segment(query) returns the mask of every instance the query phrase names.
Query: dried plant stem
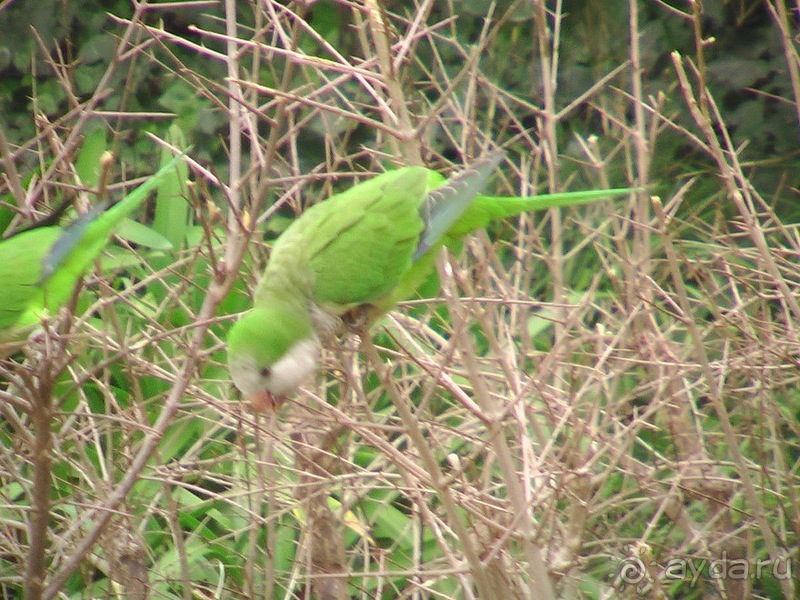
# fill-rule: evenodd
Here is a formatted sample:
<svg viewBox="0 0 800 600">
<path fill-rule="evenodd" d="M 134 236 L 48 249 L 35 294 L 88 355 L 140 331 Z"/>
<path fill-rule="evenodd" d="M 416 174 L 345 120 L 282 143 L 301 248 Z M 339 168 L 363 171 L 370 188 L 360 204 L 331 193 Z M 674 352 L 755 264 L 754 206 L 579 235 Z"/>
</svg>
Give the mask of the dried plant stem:
<svg viewBox="0 0 800 600">
<path fill-rule="evenodd" d="M 94 116 L 94 111 L 106 97 L 109 93 L 108 85 L 113 76 L 124 60 L 123 54 L 130 44 L 133 34 L 136 30 L 134 24 L 140 20 L 147 6 L 144 2 L 136 5 L 135 11 L 130 24 L 125 30 L 118 43 L 116 52 L 108 67 L 100 79 L 92 96 L 78 111 L 78 119 L 64 141 L 60 151 L 56 156 L 49 168 L 44 172 L 38 184 L 27 194 L 34 201 L 42 195 L 44 183 L 50 181 L 54 174 L 75 149 L 80 141 L 86 124 Z"/>
<path fill-rule="evenodd" d="M 189 381 L 196 370 L 199 355 L 211 319 L 218 303 L 228 291 L 220 285 L 214 285 L 210 291 L 198 316 L 199 320 L 180 372 L 160 414 L 144 440 L 124 477 L 109 495 L 101 507 L 92 510 L 81 520 L 92 523 L 90 530 L 78 543 L 63 565 L 51 578 L 44 593 L 44 598 L 55 598 L 68 578 L 90 552 L 95 543 L 110 521 L 115 509 L 119 507 L 147 465 L 160 440 L 178 409 Z"/>
<path fill-rule="evenodd" d="M 409 435 L 419 455 L 431 485 L 439 497 L 448 516 L 450 525 L 459 541 L 461 550 L 468 564 L 476 585 L 479 598 L 493 598 L 493 588 L 487 573 L 486 566 L 481 560 L 474 538 L 470 533 L 455 500 L 446 484 L 446 480 L 416 419 L 408 407 L 392 378 L 391 371 L 385 368 L 373 343 L 369 332 L 364 331 L 360 336 L 366 358 L 380 376 Z"/>
<path fill-rule="evenodd" d="M 540 114 L 540 126 L 542 141 L 542 152 L 544 156 L 547 175 L 548 189 L 552 194 L 558 191 L 558 149 L 556 97 L 561 15 L 561 0 L 556 1 L 556 8 L 551 11 L 544 0 L 534 0 L 534 23 L 537 31 L 540 65 L 542 75 L 541 88 L 543 99 L 543 108 Z M 562 307 L 567 306 L 564 282 L 564 259 L 562 215 L 560 209 L 550 209 L 549 214 L 551 241 L 548 262 L 549 270 L 552 280 L 552 302 Z M 561 309 L 561 314 L 554 324 L 556 347 L 561 347 L 560 340 L 566 333 L 562 325 L 567 319 L 566 309 Z M 554 370 L 552 380 L 558 386 L 563 379 L 558 368 Z M 552 30 L 549 23 L 551 16 L 554 24 Z"/>
<path fill-rule="evenodd" d="M 14 198 L 15 203 L 19 207 L 23 207 L 25 203 L 25 192 L 22 186 L 21 178 L 14 161 L 11 152 L 2 124 L 0 122 L 0 155 L 4 168 L 2 178 L 7 184 Z"/>
<path fill-rule="evenodd" d="M 530 501 L 526 496 L 524 487 L 520 481 L 516 465 L 504 434 L 504 408 L 497 410 L 496 404 L 492 401 L 484 378 L 480 372 L 472 341 L 466 334 L 468 324 L 473 320 L 464 312 L 454 285 L 452 268 L 445 255 L 440 257 L 439 268 L 443 291 L 449 307 L 454 329 L 454 344 L 458 349 L 472 385 L 476 401 L 483 414 L 494 417 L 486 431 L 487 442 L 493 448 L 503 477 L 514 516 L 514 521 L 518 526 L 528 561 L 529 575 L 529 593 L 531 598 L 555 599 L 556 595 L 539 547 L 534 542 L 536 528 L 531 518 Z M 492 337 L 492 332 L 486 331 L 487 336 Z"/>
<path fill-rule="evenodd" d="M 712 155 L 720 171 L 720 175 L 725 183 L 730 197 L 744 222 L 746 230 L 759 252 L 759 258 L 796 320 L 800 320 L 800 306 L 776 264 L 763 230 L 759 225 L 756 214 L 756 202 L 753 189 L 743 172 L 725 126 L 707 89 L 703 87 L 703 92 L 698 96 L 705 99 L 704 104 L 712 105 L 714 110 L 714 124 L 700 109 L 679 54 L 675 52 L 671 57 L 687 104 L 695 121 L 704 133 Z M 714 125 L 718 126 L 724 137 L 722 143 L 714 129 Z"/>
<path fill-rule="evenodd" d="M 306 430 L 292 432 L 292 438 L 296 465 L 300 478 L 295 493 L 305 510 L 304 544 L 307 548 L 306 572 L 315 597 L 326 600 L 344 600 L 347 596 L 347 571 L 345 565 L 345 547 L 341 518 L 334 514 L 328 505 L 331 484 L 334 480 L 332 476 L 333 466 L 339 460 L 334 447 L 339 427 L 320 430 L 317 423 L 312 420 L 306 420 Z"/>
<path fill-rule="evenodd" d="M 59 570 L 51 578 L 44 593 L 44 598 L 54 598 L 67 580 L 92 548 L 108 524 L 115 510 L 123 501 L 146 467 L 161 438 L 172 422 L 188 385 L 195 373 L 207 331 L 218 305 L 227 294 L 233 284 L 238 278 L 238 267 L 244 254 L 245 244 L 241 237 L 233 235 L 229 238 L 226 250 L 227 261 L 224 272 L 218 273 L 197 315 L 196 327 L 190 343 L 186 350 L 185 360 L 162 410 L 153 426 L 144 439 L 141 446 L 124 477 L 109 495 L 101 507 L 91 511 L 83 520 L 93 523 L 89 531 L 80 541 Z M 240 147 L 232 159 L 235 163 L 240 160 Z M 233 182 L 229 189 L 238 187 L 238 182 Z M 134 30 L 132 23 L 127 32 Z M 240 122 L 235 120 L 236 126 L 240 128 Z M 229 48 L 232 53 L 236 48 Z"/>
<path fill-rule="evenodd" d="M 229 125 L 228 130 L 230 182 L 229 191 L 229 199 L 231 210 L 228 219 L 228 226 L 231 231 L 236 231 L 239 222 L 238 218 L 241 207 L 241 179 L 242 167 L 241 163 L 242 153 L 242 108 L 239 101 L 243 98 L 243 92 L 239 82 L 239 47 L 236 41 L 237 26 L 236 17 L 236 0 L 225 0 L 225 25 L 228 38 L 226 42 L 226 64 L 228 75 L 228 103 Z M 235 262 L 236 248 L 234 244 L 230 244 L 227 249 L 230 254 L 225 258 L 229 262 Z"/>
<path fill-rule="evenodd" d="M 634 0 L 629 0 L 631 80 L 632 96 L 635 122 L 633 129 L 633 140 L 636 153 L 637 184 L 644 189 L 638 193 L 634 206 L 634 222 L 643 225 L 650 222 L 650 208 L 649 197 L 646 191 L 649 182 L 650 160 L 652 149 L 648 143 L 648 130 L 645 117 L 642 76 L 643 70 L 641 59 L 639 20 L 639 4 Z M 634 307 L 642 299 L 643 290 L 641 284 L 651 272 L 650 257 L 651 250 L 650 231 L 646 225 L 634 228 L 632 276 L 628 280 L 628 305 Z"/>
<path fill-rule="evenodd" d="M 383 13 L 378 0 L 366 0 L 365 5 L 373 41 L 386 88 L 390 97 L 393 114 L 381 113 L 386 124 L 397 130 L 396 137 L 389 137 L 390 144 L 400 144 L 399 153 L 407 165 L 422 165 L 421 146 L 418 134 L 412 124 L 407 102 L 390 50 L 389 35 Z"/>
<path fill-rule="evenodd" d="M 29 389 L 32 395 L 30 400 L 32 408 L 31 420 L 34 430 L 34 441 L 32 449 L 34 472 L 32 494 L 32 507 L 29 531 L 29 547 L 25 577 L 25 597 L 35 600 L 42 598 L 46 573 L 46 549 L 48 541 L 48 526 L 50 519 L 50 504 L 52 469 L 52 393 L 53 389 L 51 376 L 49 370 L 53 363 L 45 357 L 39 364 L 36 375 L 31 378 Z"/>
<path fill-rule="evenodd" d="M 786 2 L 783 0 L 770 0 L 765 3 L 780 33 L 781 41 L 790 78 L 794 100 L 793 104 L 797 115 L 798 124 L 800 125 L 800 58 L 796 44 L 794 40 L 794 35 L 790 29 L 790 24 L 792 21 L 787 12 Z"/>
<path fill-rule="evenodd" d="M 703 337 L 693 317 L 690 303 L 681 273 L 678 257 L 667 230 L 667 222 L 659 201 L 655 199 L 654 206 L 662 228 L 662 238 L 667 259 L 685 324 L 689 331 L 695 354 L 708 389 L 708 395 L 719 420 L 730 453 L 744 489 L 744 495 L 753 508 L 753 516 L 758 524 L 771 559 L 779 563 L 783 556 L 779 549 L 766 516 L 767 512 L 751 478 L 748 465 L 740 450 L 738 437 L 731 422 L 730 415 L 720 392 L 720 385 L 703 344 Z M 793 582 L 789 579 L 781 579 L 780 585 L 787 598 L 794 597 Z"/>
</svg>

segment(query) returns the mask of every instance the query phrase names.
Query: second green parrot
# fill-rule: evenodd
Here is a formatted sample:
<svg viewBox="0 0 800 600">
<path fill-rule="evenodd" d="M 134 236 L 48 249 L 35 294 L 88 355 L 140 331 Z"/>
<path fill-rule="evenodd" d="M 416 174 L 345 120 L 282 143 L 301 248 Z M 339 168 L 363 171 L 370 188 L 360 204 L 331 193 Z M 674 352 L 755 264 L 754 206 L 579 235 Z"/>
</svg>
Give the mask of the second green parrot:
<svg viewBox="0 0 800 600">
<path fill-rule="evenodd" d="M 478 195 L 505 154 L 497 152 L 479 160 L 459 174 L 447 180 L 434 171 L 421 167 L 407 167 L 381 174 L 306 210 L 276 241 L 254 297 L 254 306 L 233 325 L 228 336 L 228 365 L 233 382 L 258 412 L 277 406 L 315 372 L 323 341 L 340 330 L 342 323 L 369 324 L 400 301 L 409 298 L 432 272 L 437 252 L 442 245 L 453 246 L 469 232 L 487 225 L 491 220 L 555 206 L 580 204 L 629 192 L 621 189 L 566 193 L 525 198 L 486 197 Z"/>
<path fill-rule="evenodd" d="M 53 226 L 39 227 L 18 233 L 0 242 L 0 281 L 4 282 L 0 287 L 0 357 L 16 351 L 29 332 L 48 314 L 52 314 L 69 300 L 84 273 L 106 245 L 111 234 L 120 222 L 138 208 L 147 196 L 175 166 L 177 158 L 173 160 L 116 204 L 107 209 L 102 203 L 66 227 Z"/>
</svg>

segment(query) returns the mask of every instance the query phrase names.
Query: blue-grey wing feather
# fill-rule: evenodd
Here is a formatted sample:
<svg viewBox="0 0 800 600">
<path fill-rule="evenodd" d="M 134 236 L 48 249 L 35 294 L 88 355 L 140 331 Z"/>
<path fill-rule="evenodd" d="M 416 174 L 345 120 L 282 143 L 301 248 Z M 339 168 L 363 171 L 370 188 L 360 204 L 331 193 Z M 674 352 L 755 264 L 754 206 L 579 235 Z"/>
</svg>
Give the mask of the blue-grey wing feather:
<svg viewBox="0 0 800 600">
<path fill-rule="evenodd" d="M 480 159 L 463 171 L 452 177 L 441 186 L 431 191 L 420 206 L 420 213 L 425 225 L 413 257 L 414 261 L 422 256 L 439 241 L 470 205 L 475 197 L 482 189 L 492 173 L 506 154 L 501 150 Z"/>
<path fill-rule="evenodd" d="M 63 230 L 63 232 L 55 242 L 43 260 L 39 279 L 37 285 L 48 279 L 61 265 L 69 254 L 82 240 L 85 232 L 87 228 L 106 207 L 106 203 L 100 203 L 81 216 Z"/>
</svg>

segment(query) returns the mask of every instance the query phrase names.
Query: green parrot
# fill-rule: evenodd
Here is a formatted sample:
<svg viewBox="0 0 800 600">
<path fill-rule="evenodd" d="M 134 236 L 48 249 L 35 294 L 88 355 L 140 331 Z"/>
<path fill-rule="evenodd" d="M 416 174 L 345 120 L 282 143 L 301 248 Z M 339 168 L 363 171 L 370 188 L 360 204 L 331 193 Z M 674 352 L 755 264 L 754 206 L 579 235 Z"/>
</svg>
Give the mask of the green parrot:
<svg viewBox="0 0 800 600">
<path fill-rule="evenodd" d="M 405 167 L 373 177 L 306 210 L 276 241 L 254 296 L 254 306 L 231 327 L 228 336 L 228 367 L 234 384 L 259 413 L 277 407 L 315 372 L 323 340 L 333 337 L 344 325 L 368 325 L 403 300 L 410 298 L 432 273 L 438 251 L 443 245 L 453 248 L 470 231 L 486 226 L 493 219 L 512 216 L 527 211 L 593 201 L 631 191 L 618 189 L 557 194 L 529 198 L 479 197 L 479 193 L 504 156 L 504 152 L 495 152 L 448 180 L 425 167 Z"/>
<path fill-rule="evenodd" d="M 66 227 L 52 226 L 38 227 L 20 232 L 0 242 L 0 281 L 4 282 L 0 289 L 0 358 L 17 350 L 28 334 L 49 314 L 53 314 L 70 299 L 81 277 L 105 246 L 112 232 L 120 222 L 138 208 L 147 196 L 174 167 L 177 157 L 123 199 L 106 210 L 105 203 L 101 203 Z"/>
</svg>

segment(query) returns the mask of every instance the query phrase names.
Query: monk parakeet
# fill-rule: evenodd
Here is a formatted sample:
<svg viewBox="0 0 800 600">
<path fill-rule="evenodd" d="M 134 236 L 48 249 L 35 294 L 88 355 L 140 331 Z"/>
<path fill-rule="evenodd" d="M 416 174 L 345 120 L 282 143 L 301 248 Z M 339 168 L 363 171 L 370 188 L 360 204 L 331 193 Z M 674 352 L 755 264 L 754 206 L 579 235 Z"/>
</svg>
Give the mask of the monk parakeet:
<svg viewBox="0 0 800 600">
<path fill-rule="evenodd" d="M 70 299 L 80 278 L 107 243 L 112 232 L 119 223 L 139 207 L 141 203 L 175 165 L 176 158 L 123 199 L 106 210 L 101 203 L 67 227 L 49 226 L 30 229 L 0 241 L 0 315 L 0 357 L 13 351 L 31 330 L 48 314 L 53 314 Z"/>
<path fill-rule="evenodd" d="M 233 382 L 258 412 L 277 406 L 315 371 L 323 340 L 338 331 L 342 321 L 369 324 L 400 301 L 409 298 L 431 273 L 440 246 L 451 246 L 472 230 L 485 226 L 492 220 L 531 210 L 592 201 L 620 194 L 623 190 L 592 191 L 523 198 L 477 196 L 504 155 L 500 151 L 474 163 L 470 168 L 447 180 L 435 172 L 422 167 L 405 167 L 373 177 L 306 210 L 275 242 L 267 265 L 255 292 L 253 308 L 234 324 L 228 334 L 228 365 Z"/>
</svg>

